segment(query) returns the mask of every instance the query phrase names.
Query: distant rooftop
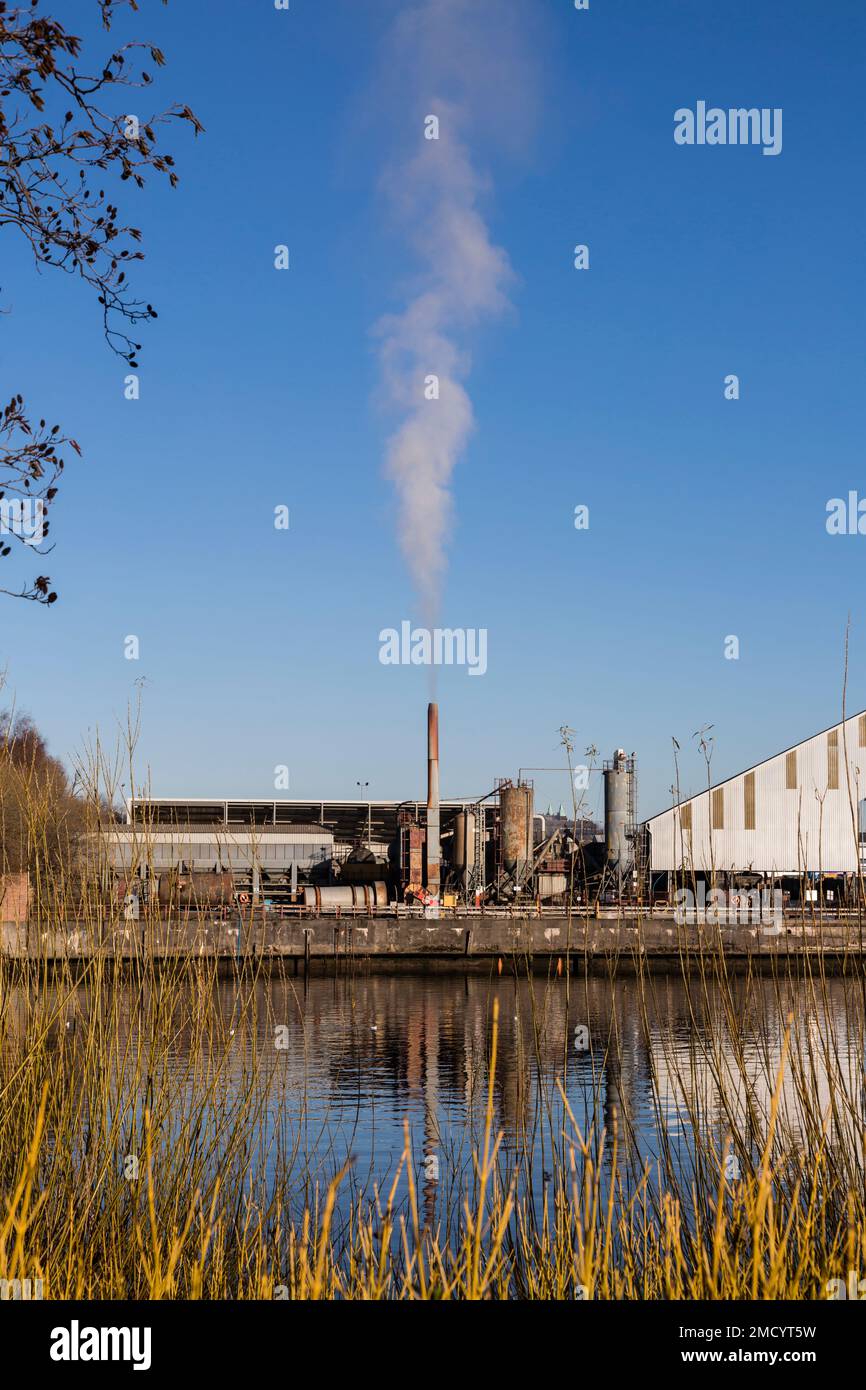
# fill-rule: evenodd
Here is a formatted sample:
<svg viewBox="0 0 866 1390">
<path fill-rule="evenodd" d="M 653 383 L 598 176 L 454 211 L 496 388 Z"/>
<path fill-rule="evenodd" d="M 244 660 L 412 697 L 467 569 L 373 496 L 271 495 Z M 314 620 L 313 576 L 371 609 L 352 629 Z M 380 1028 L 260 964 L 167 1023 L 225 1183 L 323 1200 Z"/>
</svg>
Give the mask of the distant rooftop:
<svg viewBox="0 0 866 1390">
<path fill-rule="evenodd" d="M 426 800 L 393 801 L 371 800 L 274 800 L 244 799 L 222 800 L 207 798 L 143 798 L 127 801 L 127 823 L 157 826 L 208 826 L 221 825 L 229 828 L 252 827 L 265 829 L 269 826 L 287 828 L 317 825 L 329 828 L 339 840 L 366 839 L 369 832 L 376 841 L 396 839 L 399 812 L 404 811 L 423 820 L 426 810 Z M 457 800 L 444 799 L 439 803 L 444 822 L 460 810 L 472 808 L 476 803 L 473 799 Z"/>
</svg>

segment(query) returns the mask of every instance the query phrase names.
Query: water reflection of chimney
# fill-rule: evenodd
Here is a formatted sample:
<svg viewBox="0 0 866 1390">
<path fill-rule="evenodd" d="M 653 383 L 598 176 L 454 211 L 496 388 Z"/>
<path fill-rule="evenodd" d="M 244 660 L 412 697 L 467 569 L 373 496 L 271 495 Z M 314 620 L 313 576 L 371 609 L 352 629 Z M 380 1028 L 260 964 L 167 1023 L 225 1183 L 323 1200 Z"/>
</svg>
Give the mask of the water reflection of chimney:
<svg viewBox="0 0 866 1390">
<path fill-rule="evenodd" d="M 424 1007 L 424 1165 L 425 1185 L 423 1191 L 423 1214 L 425 1223 L 432 1231 L 435 1219 L 436 1202 L 441 1174 L 439 1149 L 440 1137 L 438 1118 L 439 1084 L 439 1012 L 429 1003 Z"/>
</svg>

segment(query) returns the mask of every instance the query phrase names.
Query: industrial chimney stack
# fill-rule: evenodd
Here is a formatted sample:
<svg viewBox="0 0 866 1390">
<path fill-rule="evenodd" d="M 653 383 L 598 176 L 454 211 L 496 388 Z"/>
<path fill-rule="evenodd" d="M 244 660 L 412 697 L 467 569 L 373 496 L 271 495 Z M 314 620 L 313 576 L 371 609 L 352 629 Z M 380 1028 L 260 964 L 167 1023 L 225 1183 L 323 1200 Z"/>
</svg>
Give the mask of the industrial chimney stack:
<svg viewBox="0 0 866 1390">
<path fill-rule="evenodd" d="M 428 706 L 428 783 L 426 849 L 427 871 L 426 886 L 430 894 L 438 901 L 440 888 L 440 814 L 438 705 L 431 702 Z"/>
</svg>

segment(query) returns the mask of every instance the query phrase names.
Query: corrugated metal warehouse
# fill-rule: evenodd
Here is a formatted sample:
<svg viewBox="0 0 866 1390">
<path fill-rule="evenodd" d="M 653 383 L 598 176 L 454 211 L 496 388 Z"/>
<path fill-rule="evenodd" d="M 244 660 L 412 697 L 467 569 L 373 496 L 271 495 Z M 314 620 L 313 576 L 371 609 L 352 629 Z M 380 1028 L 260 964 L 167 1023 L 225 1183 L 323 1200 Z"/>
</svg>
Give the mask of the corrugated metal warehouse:
<svg viewBox="0 0 866 1390">
<path fill-rule="evenodd" d="M 749 873 L 781 879 L 821 874 L 858 875 L 863 854 L 860 827 L 860 802 L 866 794 L 866 712 L 857 714 L 781 752 L 644 822 L 652 872 L 682 872 L 710 876 L 721 873 Z"/>
<path fill-rule="evenodd" d="M 145 863 L 157 873 L 184 865 L 190 870 L 231 871 L 261 869 L 290 869 L 294 863 L 304 872 L 330 859 L 334 852 L 334 837 L 330 829 L 320 826 L 257 827 L 254 831 L 217 826 L 210 829 L 198 825 L 182 829 L 126 827 L 115 827 L 103 837 L 109 848 L 112 865 L 119 871 L 130 871 Z"/>
</svg>

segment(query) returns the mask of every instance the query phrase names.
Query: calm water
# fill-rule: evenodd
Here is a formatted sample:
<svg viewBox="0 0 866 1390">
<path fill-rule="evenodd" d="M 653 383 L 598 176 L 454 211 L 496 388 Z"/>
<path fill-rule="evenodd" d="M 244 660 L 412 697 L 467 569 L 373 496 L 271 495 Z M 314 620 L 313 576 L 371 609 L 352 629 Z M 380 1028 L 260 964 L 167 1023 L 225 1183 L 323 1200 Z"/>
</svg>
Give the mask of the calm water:
<svg viewBox="0 0 866 1390">
<path fill-rule="evenodd" d="M 295 1211 L 337 1170 L 351 1160 L 343 1197 L 386 1186 L 401 1159 L 407 1123 L 427 1216 L 447 1211 L 471 1179 L 473 1147 L 481 1144 L 486 1103 L 494 1000 L 499 1005 L 498 1056 L 493 1093 L 495 1129 L 503 1134 L 502 1167 L 519 1167 L 521 1191 L 537 1204 L 564 1131 L 608 1138 L 604 1163 L 611 1167 L 611 1134 L 618 1133 L 618 1165 L 630 1175 L 665 1158 L 687 1179 L 697 1134 L 720 1155 L 727 1134 L 736 1133 L 745 1153 L 760 1152 L 788 1025 L 791 1029 L 790 1055 L 780 1085 L 778 1132 L 789 1154 L 804 1130 L 804 1102 L 826 1125 L 830 1142 L 849 1153 L 853 1174 L 862 1161 L 864 1032 L 861 984 L 840 976 L 821 983 L 735 978 L 726 986 L 664 974 L 639 980 L 560 979 L 450 974 L 377 973 L 335 978 L 269 978 L 252 985 L 222 979 L 197 989 L 203 1028 L 191 1025 L 193 985 L 171 1005 L 176 1021 L 153 1083 L 171 1096 L 177 1119 L 200 1108 L 232 1121 L 232 1107 L 246 1097 L 256 1106 L 256 1148 L 234 1156 L 234 1176 L 269 1189 L 278 1182 Z M 88 992 L 83 988 L 63 1007 L 55 1044 L 67 1052 L 74 1082 L 76 1044 L 92 1027 Z M 123 1037 L 147 1044 L 142 997 L 128 981 L 113 984 Z M 12 1012 L 24 1024 L 23 999 Z"/>
</svg>

